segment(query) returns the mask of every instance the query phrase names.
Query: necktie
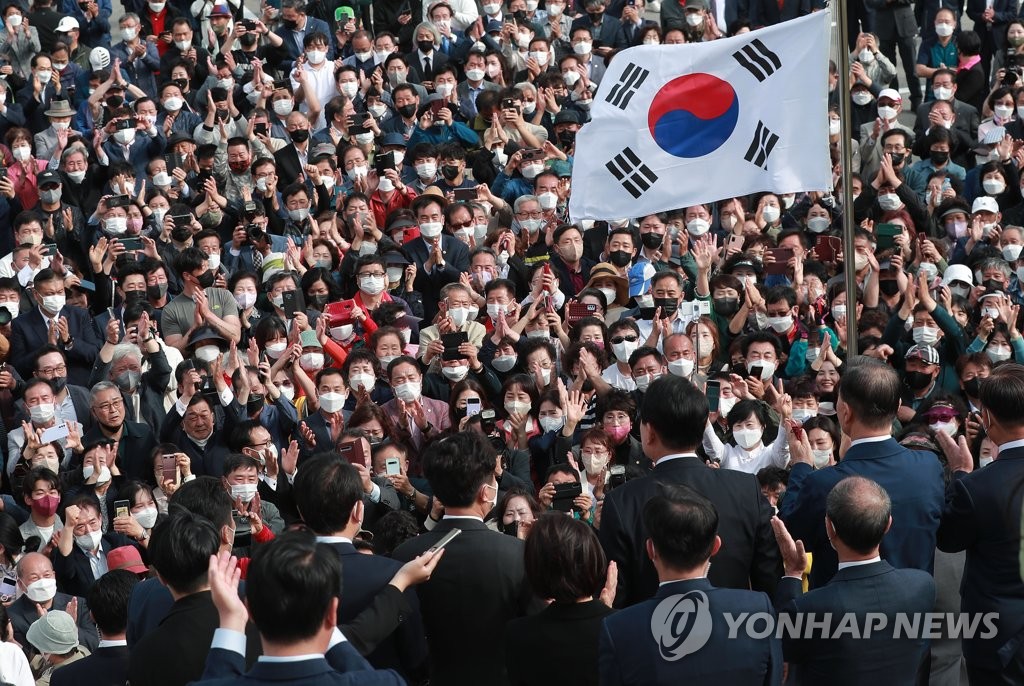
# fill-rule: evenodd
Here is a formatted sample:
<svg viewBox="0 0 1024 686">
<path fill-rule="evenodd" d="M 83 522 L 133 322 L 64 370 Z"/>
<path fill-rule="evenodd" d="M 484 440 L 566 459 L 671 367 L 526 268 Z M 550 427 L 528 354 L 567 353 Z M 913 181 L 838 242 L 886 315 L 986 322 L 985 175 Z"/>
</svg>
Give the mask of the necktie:
<svg viewBox="0 0 1024 686">
<path fill-rule="evenodd" d="M 252 253 L 253 259 L 253 265 L 256 270 L 261 270 L 263 265 L 263 261 L 264 257 L 259 251 L 254 249 Z"/>
<path fill-rule="evenodd" d="M 424 76 L 426 77 L 431 74 L 431 65 L 429 57 L 425 57 L 423 62 L 424 66 Z"/>
</svg>

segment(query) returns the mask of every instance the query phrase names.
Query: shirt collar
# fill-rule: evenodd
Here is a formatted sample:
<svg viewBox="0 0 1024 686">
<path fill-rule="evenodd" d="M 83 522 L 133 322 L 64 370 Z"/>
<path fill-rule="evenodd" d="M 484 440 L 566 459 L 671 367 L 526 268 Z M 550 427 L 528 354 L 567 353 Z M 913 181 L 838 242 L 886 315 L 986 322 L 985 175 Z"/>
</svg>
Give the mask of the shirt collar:
<svg viewBox="0 0 1024 686">
<path fill-rule="evenodd" d="M 347 537 L 341 536 L 316 536 L 316 542 L 319 543 L 349 543 L 349 544 L 353 543 L 352 539 Z"/>
<path fill-rule="evenodd" d="M 867 560 L 840 562 L 838 565 L 838 570 L 842 570 L 849 567 L 861 566 L 875 563 L 881 561 L 880 556 L 876 556 L 872 558 Z"/>
<path fill-rule="evenodd" d="M 263 655 L 258 658 L 258 662 L 269 663 L 289 663 L 314 660 L 321 660 L 325 658 L 322 654 L 304 654 L 306 655 L 284 656 L 271 656 Z"/>
<path fill-rule="evenodd" d="M 687 457 L 692 457 L 697 458 L 696 453 L 691 452 L 687 453 L 682 453 L 670 454 L 662 457 L 657 460 L 656 464 L 660 465 L 669 461 Z"/>
<path fill-rule="evenodd" d="M 470 515 L 451 515 L 445 514 L 442 518 L 443 520 L 466 519 L 470 519 L 482 522 L 484 521 L 481 517 Z"/>
<path fill-rule="evenodd" d="M 127 646 L 127 640 L 108 640 L 104 639 L 99 641 L 97 648 L 120 647 Z"/>
<path fill-rule="evenodd" d="M 1010 441 L 1000 445 L 999 448 L 999 454 L 1001 454 L 1005 451 L 1016 448 L 1020 447 L 1024 447 L 1024 439 L 1017 439 L 1019 440 Z"/>
<path fill-rule="evenodd" d="M 853 447 L 860 444 L 882 442 L 890 439 L 891 435 L 887 434 L 880 436 L 875 436 L 860 438 L 853 441 L 849 444 L 849 448 Z"/>
</svg>

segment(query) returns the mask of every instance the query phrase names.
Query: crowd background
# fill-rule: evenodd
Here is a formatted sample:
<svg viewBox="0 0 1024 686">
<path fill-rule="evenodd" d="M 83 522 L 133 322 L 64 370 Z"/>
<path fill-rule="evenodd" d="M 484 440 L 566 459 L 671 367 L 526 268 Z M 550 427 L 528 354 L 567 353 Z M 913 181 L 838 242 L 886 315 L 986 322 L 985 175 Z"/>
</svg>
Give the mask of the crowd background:
<svg viewBox="0 0 1024 686">
<path fill-rule="evenodd" d="M 675 571 L 702 569 L 714 586 L 776 594 L 786 573 L 822 590 L 848 562 L 822 522 L 845 515 L 826 501 L 841 475 L 869 477 L 835 496 L 890 506 L 895 524 L 873 547 L 894 569 L 923 569 L 934 581 L 935 607 L 955 611 L 978 610 L 995 598 L 1007 617 L 996 642 L 977 648 L 946 638 L 907 652 L 933 683 L 1015 683 L 995 654 L 1024 628 L 1020 572 L 1014 564 L 973 571 L 963 553 L 1006 522 L 967 525 L 960 482 L 986 474 L 1013 449 L 1012 420 L 986 415 L 985 378 L 1024 362 L 1020 307 L 1024 299 L 1024 17 L 1015 1 L 850 2 L 848 72 L 830 64 L 828 118 L 834 191 L 732 197 L 708 187 L 706 203 L 638 217 L 569 217 L 576 133 L 587 124 L 609 62 L 631 45 L 700 43 L 745 33 L 824 8 L 818 0 L 506 0 L 234 2 L 40 0 L 4 4 L 0 18 L 0 201 L 0 234 L 0 601 L 0 677 L 18 685 L 106 677 L 103 683 L 182 684 L 201 676 L 217 623 L 235 615 L 210 578 L 231 579 L 227 557 L 208 570 L 211 556 L 234 551 L 244 579 L 252 564 L 273 577 L 278 562 L 311 546 L 285 530 L 306 528 L 341 554 L 344 579 L 336 622 L 356 654 L 327 652 L 371 683 L 538 683 L 538 644 L 570 651 L 562 682 L 615 683 L 601 629 L 613 608 L 641 607 Z M 249 640 L 220 636 L 252 663 L 273 622 L 254 619 Z M 710 532 L 722 538 L 709 573 L 704 554 L 667 549 Z M 851 80 L 851 131 L 839 127 L 839 78 Z M 418 556 L 453 526 L 463 530 L 441 556 Z M 898 469 L 859 473 L 857 459 L 887 457 Z M 781 521 L 813 556 L 799 567 Z M 855 254 L 843 255 L 841 230 L 852 214 Z M 854 181 L 852 208 L 840 198 L 844 173 Z M 690 484 L 699 495 L 660 490 L 665 482 Z M 849 320 L 861 357 L 847 359 Z M 895 438 L 865 454 L 864 437 Z M 844 142 L 854 149 L 852 169 L 839 163 Z M 858 289 L 847 293 L 843 270 L 853 268 Z M 681 521 L 672 508 L 705 513 Z"/>
</svg>

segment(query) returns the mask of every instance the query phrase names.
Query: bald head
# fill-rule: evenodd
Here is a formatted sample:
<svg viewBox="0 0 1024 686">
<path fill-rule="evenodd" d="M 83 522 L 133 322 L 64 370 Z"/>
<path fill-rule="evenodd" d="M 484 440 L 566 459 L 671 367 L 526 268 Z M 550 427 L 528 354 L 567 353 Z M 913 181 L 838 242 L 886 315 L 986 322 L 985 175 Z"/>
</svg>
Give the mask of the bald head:
<svg viewBox="0 0 1024 686">
<path fill-rule="evenodd" d="M 829 493 L 826 504 L 826 515 L 840 541 L 856 553 L 866 555 L 878 548 L 891 523 L 891 501 L 886 491 L 877 483 L 869 479 L 854 476 L 843 479 Z"/>
</svg>

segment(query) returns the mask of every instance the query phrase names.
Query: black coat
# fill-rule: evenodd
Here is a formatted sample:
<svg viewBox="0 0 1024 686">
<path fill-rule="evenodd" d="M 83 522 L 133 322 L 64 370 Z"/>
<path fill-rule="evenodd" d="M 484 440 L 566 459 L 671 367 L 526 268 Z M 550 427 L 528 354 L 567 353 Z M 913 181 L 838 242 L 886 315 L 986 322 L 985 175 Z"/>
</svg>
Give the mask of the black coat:
<svg viewBox="0 0 1024 686">
<path fill-rule="evenodd" d="M 58 550 L 53 556 L 54 568 L 59 586 L 64 592 L 84 598 L 96 580 L 93 574 L 89 558 L 76 543 L 68 556 L 62 556 Z M 135 545 L 133 541 L 124 535 L 112 531 L 103 535 L 100 545 L 102 553 L 105 557 L 114 548 Z"/>
<path fill-rule="evenodd" d="M 642 521 L 642 511 L 646 502 L 657 493 L 660 483 L 682 484 L 691 487 L 712 501 L 719 515 L 719 533 L 724 544 L 711 565 L 708 578 L 715 587 L 759 590 L 772 594 L 783 571 L 781 558 L 771 525 L 772 510 L 753 475 L 731 470 L 709 468 L 694 455 L 658 462 L 649 476 L 631 480 L 609 492 L 604 502 L 599 536 L 607 556 L 618 564 L 618 588 L 615 603 L 616 607 L 625 607 L 653 597 L 658 587 L 657 574 L 645 551 L 646 534 Z"/>
<path fill-rule="evenodd" d="M 7 607 L 7 612 L 12 622 L 14 633 L 14 639 L 23 646 L 28 646 L 26 634 L 32 623 L 40 618 L 34 602 L 29 599 L 27 595 L 23 595 Z M 87 648 L 91 651 L 96 649 L 99 641 L 98 631 L 93 621 L 86 602 L 84 598 L 79 597 L 77 621 L 79 637 L 79 644 Z M 65 610 L 68 603 L 72 600 L 72 596 L 58 591 L 54 597 L 51 609 L 58 610 Z"/>
<path fill-rule="evenodd" d="M 79 385 L 88 384 L 94 362 L 102 345 L 102 341 L 94 322 L 86 310 L 71 306 L 64 306 L 58 316 L 67 318 L 69 333 L 73 340 L 70 348 L 64 348 L 58 340 L 58 346 L 64 350 L 68 369 L 68 383 Z M 33 366 L 34 359 L 39 350 L 48 344 L 48 326 L 37 306 L 13 319 L 9 360 L 24 378 L 32 377 L 34 371 Z"/>
<path fill-rule="evenodd" d="M 598 682 L 598 645 L 602 621 L 614 611 L 597 599 L 586 602 L 571 604 L 553 603 L 536 615 L 518 618 L 508 623 L 505 633 L 506 660 L 509 682 L 512 686 L 550 683 L 562 686 L 590 686 Z"/>
<path fill-rule="evenodd" d="M 154 479 L 154 473 L 152 455 L 157 443 L 155 433 L 146 424 L 128 421 L 123 424 L 124 429 L 118 444 L 117 463 L 121 466 L 121 470 L 125 477 L 142 481 L 153 485 Z M 92 430 L 87 431 L 82 444 L 88 444 L 103 437 L 102 430 L 96 425 Z M 195 471 L 195 463 L 192 470 Z"/>
<path fill-rule="evenodd" d="M 479 685 L 500 686 L 507 684 L 505 646 L 501 639 L 507 622 L 526 613 L 531 596 L 525 577 L 522 542 L 516 538 L 493 531 L 476 519 L 444 519 L 431 531 L 406 542 L 396 549 L 393 556 L 403 562 L 410 560 L 428 549 L 454 527 L 463 531 L 446 546 L 444 555 L 429 581 L 417 587 L 431 658 L 431 683 L 435 686 Z"/>
<path fill-rule="evenodd" d="M 95 650 L 91 655 L 68 664 L 53 672 L 50 681 L 50 686 L 77 686 L 81 684 L 89 684 L 93 686 L 122 686 L 126 683 L 129 653 L 127 646 L 113 646 Z"/>
</svg>

